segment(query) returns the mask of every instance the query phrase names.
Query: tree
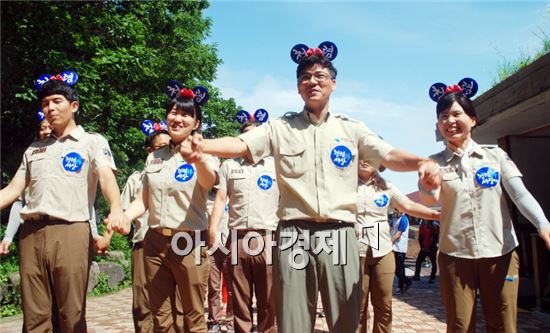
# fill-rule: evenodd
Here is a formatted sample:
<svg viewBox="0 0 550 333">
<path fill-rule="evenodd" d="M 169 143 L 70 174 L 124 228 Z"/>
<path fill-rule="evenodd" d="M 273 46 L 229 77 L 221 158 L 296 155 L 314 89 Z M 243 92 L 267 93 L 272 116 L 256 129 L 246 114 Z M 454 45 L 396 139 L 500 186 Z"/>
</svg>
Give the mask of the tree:
<svg viewBox="0 0 550 333">
<path fill-rule="evenodd" d="M 142 167 L 145 156 L 144 137 L 139 126 L 144 119 L 163 120 L 168 97 L 164 94 L 164 87 L 169 80 L 176 79 L 191 88 L 201 84 L 210 91 L 210 100 L 203 108 L 205 134 L 210 135 L 234 135 L 238 126 L 234 121 L 237 107 L 233 99 L 223 100 L 218 90 L 209 83 L 215 78 L 216 68 L 222 61 L 217 57 L 215 45 L 204 42 L 210 31 L 211 21 L 203 16 L 203 12 L 208 6 L 208 1 L 166 1 L 36 2 L 2 2 L 2 65 L 1 69 L 2 141 L 1 145 L 3 180 L 14 174 L 21 161 L 22 154 L 33 138 L 38 122 L 36 115 L 39 108 L 34 81 L 42 73 L 56 74 L 66 70 L 75 70 L 79 76 L 77 86 L 80 96 L 80 106 L 77 122 L 90 131 L 100 133 L 109 140 L 119 172 L 117 176 L 121 186 L 129 173 Z"/>
</svg>

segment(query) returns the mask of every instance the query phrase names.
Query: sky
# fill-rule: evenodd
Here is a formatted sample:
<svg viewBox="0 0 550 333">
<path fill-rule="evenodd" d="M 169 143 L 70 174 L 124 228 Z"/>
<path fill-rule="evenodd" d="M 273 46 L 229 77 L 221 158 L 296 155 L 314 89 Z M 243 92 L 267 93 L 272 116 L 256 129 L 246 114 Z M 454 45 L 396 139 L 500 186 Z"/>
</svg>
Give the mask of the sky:
<svg viewBox="0 0 550 333">
<path fill-rule="evenodd" d="M 278 117 L 289 111 L 300 112 L 304 104 L 297 92 L 295 75 L 296 65 L 290 58 L 290 49 L 298 42 L 314 48 L 327 39 L 338 46 L 338 55 L 333 62 L 338 71 L 336 90 L 331 97 L 331 112 L 340 113 L 363 122 L 372 130 L 393 146 L 426 157 L 442 150 L 443 144 L 435 141 L 435 104 L 428 96 L 428 89 L 435 81 L 451 85 L 466 77 L 474 78 L 479 84 L 478 96 L 493 86 L 499 64 L 526 55 L 531 55 L 541 48 L 543 31 L 550 36 L 550 1 L 544 1 L 356 1 L 227 1 L 213 0 L 204 15 L 212 19 L 211 34 L 206 41 L 215 44 L 222 60 L 214 86 L 221 88 L 223 98 L 234 98 L 237 104 L 249 112 L 261 108 L 267 109 L 271 117 Z M 404 194 L 417 190 L 417 176 L 414 172 L 404 173 L 385 171 L 382 176 L 394 183 Z"/>
</svg>

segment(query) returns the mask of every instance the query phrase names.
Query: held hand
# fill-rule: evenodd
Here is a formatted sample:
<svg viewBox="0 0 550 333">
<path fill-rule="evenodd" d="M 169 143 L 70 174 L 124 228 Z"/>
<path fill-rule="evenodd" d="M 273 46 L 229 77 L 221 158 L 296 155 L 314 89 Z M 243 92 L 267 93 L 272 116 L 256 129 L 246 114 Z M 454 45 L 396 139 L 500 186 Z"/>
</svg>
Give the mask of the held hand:
<svg viewBox="0 0 550 333">
<path fill-rule="evenodd" d="M 423 161 L 420 165 L 418 171 L 421 186 L 426 190 L 430 191 L 438 189 L 441 186 L 442 178 L 438 163 L 433 160 L 428 159 Z"/>
<path fill-rule="evenodd" d="M 111 212 L 108 217 L 108 218 L 104 220 L 104 223 L 107 224 L 107 230 L 110 231 L 118 232 L 119 234 L 126 235 L 130 232 L 131 226 L 131 221 L 128 216 L 121 212 L 117 213 Z"/>
<path fill-rule="evenodd" d="M 198 162 L 202 157 L 202 146 L 203 138 L 200 133 L 195 133 L 191 136 L 188 136 L 185 141 L 181 143 L 180 148 L 180 154 L 185 161 L 190 164 Z"/>
<path fill-rule="evenodd" d="M 549 251 L 550 249 L 550 226 L 544 226 L 546 227 L 542 227 L 539 231 L 539 235 L 545 243 L 546 246 Z"/>
<path fill-rule="evenodd" d="M 11 244 L 12 243 L 7 241 L 3 241 L 1 242 L 0 243 L 0 255 L 5 255 L 9 254 L 9 247 Z"/>
<path fill-rule="evenodd" d="M 111 238 L 106 235 L 99 237 L 96 239 L 94 239 L 94 246 L 98 255 L 104 255 L 106 254 L 110 244 Z"/>
</svg>

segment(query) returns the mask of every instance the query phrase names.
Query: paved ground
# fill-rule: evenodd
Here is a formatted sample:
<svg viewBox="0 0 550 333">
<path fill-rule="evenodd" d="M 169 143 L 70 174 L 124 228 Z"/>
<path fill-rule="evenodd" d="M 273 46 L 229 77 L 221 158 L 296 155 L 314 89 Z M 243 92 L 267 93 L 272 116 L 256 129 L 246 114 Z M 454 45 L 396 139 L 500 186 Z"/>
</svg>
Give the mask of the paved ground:
<svg viewBox="0 0 550 333">
<path fill-rule="evenodd" d="M 428 284 L 426 277 L 429 269 L 423 269 L 423 277 L 421 281 L 415 282 L 411 288 L 404 295 L 394 295 L 393 306 L 394 315 L 393 324 L 393 332 L 416 332 L 420 333 L 445 332 L 446 328 L 444 312 L 439 297 L 438 284 Z M 134 332 L 131 316 L 131 290 L 127 289 L 115 294 L 100 297 L 88 298 L 87 317 L 89 332 L 99 333 L 108 332 Z M 550 332 L 550 317 L 531 312 L 519 311 L 518 316 L 518 333 L 542 333 Z M 18 316 L 14 318 L 0 319 L 0 333 L 20 332 L 22 319 Z M 323 318 L 318 318 L 315 333 L 328 332 L 328 326 Z M 478 307 L 478 317 L 477 332 L 484 332 L 484 326 L 481 313 Z M 408 261 L 407 266 L 412 267 L 412 261 Z"/>
</svg>

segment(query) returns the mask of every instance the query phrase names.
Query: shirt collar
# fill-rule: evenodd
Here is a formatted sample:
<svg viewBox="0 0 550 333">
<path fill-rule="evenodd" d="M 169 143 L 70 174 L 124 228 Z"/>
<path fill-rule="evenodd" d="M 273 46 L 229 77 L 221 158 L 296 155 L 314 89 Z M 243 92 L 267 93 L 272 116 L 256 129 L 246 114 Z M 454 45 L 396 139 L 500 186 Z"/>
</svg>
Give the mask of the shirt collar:
<svg viewBox="0 0 550 333">
<path fill-rule="evenodd" d="M 481 157 L 484 155 L 483 148 L 472 139 L 470 139 L 473 146 L 472 150 L 469 155 L 471 155 L 475 154 Z M 444 151 L 444 157 L 446 161 L 446 162 L 450 162 L 455 156 L 460 159 L 461 156 L 447 147 L 446 147 Z"/>
<path fill-rule="evenodd" d="M 70 133 L 63 137 L 72 137 L 74 140 L 79 141 L 82 136 L 85 132 L 84 128 L 82 126 L 78 125 L 77 125 Z M 55 136 L 55 133 L 52 132 L 50 136 L 55 139 L 57 140 L 61 139 Z"/>
<path fill-rule="evenodd" d="M 302 112 L 302 117 L 305 122 L 309 124 L 311 124 L 315 126 L 318 126 L 324 122 L 328 122 L 330 118 L 331 113 L 329 109 L 325 118 L 325 119 L 318 122 L 313 118 L 314 116 L 304 107 L 303 111 Z"/>
</svg>

